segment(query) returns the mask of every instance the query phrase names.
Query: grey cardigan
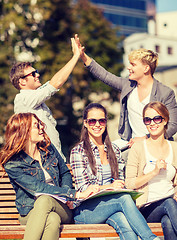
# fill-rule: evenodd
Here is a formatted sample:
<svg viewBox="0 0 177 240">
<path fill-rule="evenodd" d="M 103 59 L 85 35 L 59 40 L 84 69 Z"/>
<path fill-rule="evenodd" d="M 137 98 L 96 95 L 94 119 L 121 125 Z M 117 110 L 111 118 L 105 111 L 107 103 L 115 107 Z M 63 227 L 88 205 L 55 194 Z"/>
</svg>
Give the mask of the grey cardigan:
<svg viewBox="0 0 177 240">
<path fill-rule="evenodd" d="M 115 75 L 107 71 L 95 61 L 93 59 L 91 63 L 87 68 L 92 73 L 95 78 L 97 78 L 106 84 L 120 91 L 121 91 L 120 100 L 120 118 L 119 122 L 118 133 L 122 139 L 129 141 L 132 136 L 132 131 L 128 120 L 128 116 L 127 101 L 129 93 L 136 87 L 137 83 L 136 81 L 131 80 L 127 78 L 118 77 Z M 167 132 L 168 138 L 171 138 L 177 131 L 177 105 L 174 91 L 168 87 L 164 85 L 155 79 L 154 80 L 152 90 L 150 98 L 150 101 L 159 101 L 165 104 L 169 111 L 170 116 L 170 120 L 168 124 L 168 127 Z"/>
</svg>

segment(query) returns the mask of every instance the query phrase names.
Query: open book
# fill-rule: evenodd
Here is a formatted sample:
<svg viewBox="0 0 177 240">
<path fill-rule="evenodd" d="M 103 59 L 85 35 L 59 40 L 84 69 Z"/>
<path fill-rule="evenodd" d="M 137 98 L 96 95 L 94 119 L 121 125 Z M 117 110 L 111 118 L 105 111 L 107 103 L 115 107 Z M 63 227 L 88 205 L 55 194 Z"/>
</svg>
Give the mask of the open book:
<svg viewBox="0 0 177 240">
<path fill-rule="evenodd" d="M 81 199 L 84 200 L 85 200 L 93 198 L 107 195 L 111 195 L 115 194 L 124 193 L 130 194 L 133 200 L 135 200 L 144 193 L 136 190 L 128 189 L 119 189 L 119 190 L 112 188 L 107 188 L 102 190 L 101 190 L 98 192 L 94 194 L 88 195 L 90 196 L 85 199 Z M 79 200 L 81 200 L 80 198 Z"/>
<path fill-rule="evenodd" d="M 65 204 L 67 201 L 65 197 L 59 196 L 54 194 L 44 193 L 35 193 L 35 196 L 36 198 L 42 195 L 47 195 L 52 197 L 60 201 Z"/>
<path fill-rule="evenodd" d="M 135 200 L 140 196 L 144 193 L 143 192 L 135 191 L 137 190 L 125 189 L 116 190 L 113 188 L 105 188 L 107 189 L 101 190 L 98 192 L 94 194 L 89 195 L 87 198 L 83 199 L 79 199 L 80 202 L 85 201 L 85 200 L 97 197 L 108 195 L 116 194 L 121 193 L 125 193 L 130 194 L 133 200 Z M 59 196 L 54 194 L 42 193 L 35 193 L 35 196 L 36 198 L 42 195 L 47 195 L 52 197 L 60 201 L 65 204 L 67 201 L 65 197 Z"/>
</svg>

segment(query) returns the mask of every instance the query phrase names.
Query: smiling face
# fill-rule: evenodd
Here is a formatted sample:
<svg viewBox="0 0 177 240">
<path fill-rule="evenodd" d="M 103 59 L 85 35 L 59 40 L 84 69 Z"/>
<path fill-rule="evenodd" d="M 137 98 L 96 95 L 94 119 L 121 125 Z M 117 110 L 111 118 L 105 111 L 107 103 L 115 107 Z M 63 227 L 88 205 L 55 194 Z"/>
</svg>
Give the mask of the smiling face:
<svg viewBox="0 0 177 240">
<path fill-rule="evenodd" d="M 130 80 L 134 80 L 138 82 L 138 81 L 142 79 L 149 70 L 150 69 L 148 65 L 143 64 L 140 60 L 133 60 L 133 58 L 130 62 L 129 66 L 127 68 L 129 71 L 129 78 Z"/>
<path fill-rule="evenodd" d="M 32 75 L 33 74 L 29 74 L 31 73 L 36 70 L 32 67 L 30 66 L 24 69 L 24 76 L 25 76 L 27 77 L 23 78 L 20 78 L 19 81 L 19 85 L 21 89 L 27 89 L 34 90 L 41 86 L 41 84 L 39 80 L 39 75 L 40 77 L 39 73 L 36 73 L 34 78 Z M 29 75 L 27 76 L 25 75 Z"/>
<path fill-rule="evenodd" d="M 164 135 L 165 131 L 165 127 L 167 123 L 164 118 L 163 120 L 162 118 L 162 121 L 158 123 L 156 123 L 152 120 L 151 119 L 151 123 L 148 125 L 146 125 L 147 129 L 151 136 L 157 137 L 163 135 Z M 158 112 L 152 108 L 147 108 L 144 115 L 145 119 L 147 117 L 153 119 L 154 117 L 159 116 L 161 115 Z"/>
<path fill-rule="evenodd" d="M 89 137 L 90 137 L 93 142 L 98 141 L 102 141 L 102 135 L 104 132 L 106 128 L 106 122 L 105 125 L 102 125 L 98 122 L 100 121 L 96 121 L 95 125 L 91 126 L 88 121 L 87 120 L 92 119 L 96 119 L 97 120 L 101 119 L 105 119 L 105 114 L 103 110 L 101 109 L 93 108 L 88 112 L 87 119 L 86 121 L 85 119 L 84 122 L 84 126 L 87 128 Z"/>
</svg>

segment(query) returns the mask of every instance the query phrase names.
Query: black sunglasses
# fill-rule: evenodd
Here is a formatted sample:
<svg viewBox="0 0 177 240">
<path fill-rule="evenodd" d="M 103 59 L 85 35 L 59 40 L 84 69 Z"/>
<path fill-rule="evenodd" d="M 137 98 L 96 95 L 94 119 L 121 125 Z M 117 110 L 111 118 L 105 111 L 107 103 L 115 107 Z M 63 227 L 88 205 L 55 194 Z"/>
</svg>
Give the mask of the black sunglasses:
<svg viewBox="0 0 177 240">
<path fill-rule="evenodd" d="M 37 76 L 35 75 L 39 73 L 38 70 L 34 70 L 36 71 L 33 71 L 30 73 L 20 78 L 22 78 L 23 79 L 30 75 L 34 76 L 33 77 Z"/>
<path fill-rule="evenodd" d="M 89 125 L 89 126 L 93 126 L 97 123 L 95 122 L 99 122 L 99 123 L 101 126 L 105 126 L 107 122 L 107 119 L 106 118 L 102 118 L 100 119 L 88 119 L 86 120 Z"/>
<path fill-rule="evenodd" d="M 160 116 L 156 116 L 153 118 L 145 117 L 144 116 L 143 121 L 145 125 L 150 125 L 152 121 L 152 119 L 154 123 L 159 124 L 161 123 L 164 118 L 163 117 L 159 115 Z"/>
</svg>

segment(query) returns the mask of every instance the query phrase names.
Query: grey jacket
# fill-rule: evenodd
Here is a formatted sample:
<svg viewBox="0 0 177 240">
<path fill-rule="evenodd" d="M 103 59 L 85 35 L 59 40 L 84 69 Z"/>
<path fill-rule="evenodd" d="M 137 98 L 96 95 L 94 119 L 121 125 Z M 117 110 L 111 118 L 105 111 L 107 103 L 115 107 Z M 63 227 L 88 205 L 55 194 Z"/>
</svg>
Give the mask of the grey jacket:
<svg viewBox="0 0 177 240">
<path fill-rule="evenodd" d="M 96 62 L 92 60 L 91 64 L 87 67 L 92 74 L 93 74 L 95 78 L 97 78 L 106 84 L 120 91 L 121 91 L 120 100 L 120 117 L 118 131 L 119 134 L 122 139 L 129 141 L 132 136 L 132 131 L 128 120 L 128 116 L 127 101 L 129 93 L 136 87 L 137 83 L 136 81 L 131 80 L 127 78 L 118 77 L 115 75 L 107 71 Z M 168 138 L 171 138 L 177 131 L 177 105 L 174 91 L 168 87 L 164 85 L 155 79 L 154 80 L 154 81 L 150 98 L 150 101 L 159 101 L 166 105 L 169 111 L 170 116 L 170 120 L 168 124 L 168 127 L 167 132 Z"/>
</svg>

